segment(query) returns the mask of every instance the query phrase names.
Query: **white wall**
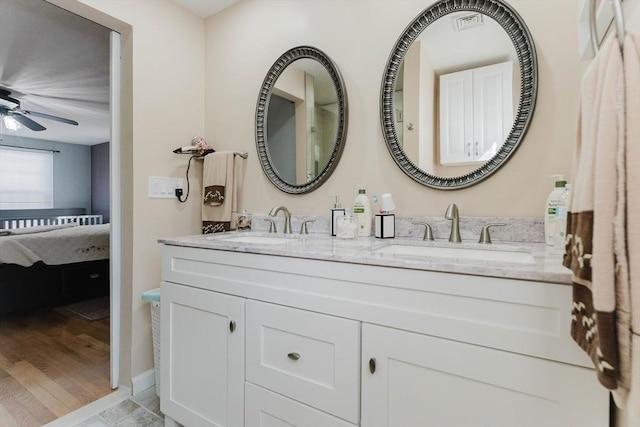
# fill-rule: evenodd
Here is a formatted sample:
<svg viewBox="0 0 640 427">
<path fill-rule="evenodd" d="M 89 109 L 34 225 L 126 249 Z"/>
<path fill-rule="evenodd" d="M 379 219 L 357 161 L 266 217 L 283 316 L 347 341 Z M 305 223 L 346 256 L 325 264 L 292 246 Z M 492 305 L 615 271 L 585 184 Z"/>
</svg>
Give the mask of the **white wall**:
<svg viewBox="0 0 640 427">
<path fill-rule="evenodd" d="M 205 134 L 216 148 L 248 151 L 250 155 L 244 188 L 241 194 L 240 207 L 252 212 L 266 213 L 275 204 L 286 204 L 294 214 L 328 213 L 333 194 L 339 194 L 344 205 L 351 204 L 360 183 L 366 185 L 368 194 L 393 193 L 399 215 L 443 215 L 449 202 L 457 202 L 463 215 L 484 216 L 498 215 L 540 217 L 553 182 L 549 175 L 556 173 L 569 174 L 575 138 L 580 69 L 578 59 L 576 28 L 579 1 L 512 0 L 508 1 L 528 24 L 537 48 L 539 67 L 539 88 L 536 112 L 525 140 L 510 161 L 489 179 L 474 187 L 455 191 L 433 190 L 416 183 L 399 170 L 388 153 L 380 127 L 379 104 L 381 80 L 390 51 L 407 24 L 432 2 L 426 1 L 337 1 L 309 0 L 303 1 L 272 0 L 268 1 L 244 1 L 206 20 L 206 59 Z M 264 176 L 255 153 L 254 120 L 257 97 L 263 78 L 276 58 L 289 48 L 304 44 L 316 46 L 330 56 L 341 70 L 346 83 L 350 114 L 346 146 L 337 169 L 325 185 L 310 194 L 293 196 L 280 192 Z"/>
</svg>

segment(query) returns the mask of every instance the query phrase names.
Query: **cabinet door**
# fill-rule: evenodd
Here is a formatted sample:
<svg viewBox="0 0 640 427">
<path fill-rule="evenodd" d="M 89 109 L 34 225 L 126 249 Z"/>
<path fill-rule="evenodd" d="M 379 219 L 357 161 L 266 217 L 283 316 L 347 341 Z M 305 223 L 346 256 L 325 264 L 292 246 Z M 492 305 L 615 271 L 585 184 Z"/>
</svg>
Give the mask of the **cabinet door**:
<svg viewBox="0 0 640 427">
<path fill-rule="evenodd" d="M 474 141 L 473 130 L 473 76 L 472 69 L 440 76 L 439 82 L 440 86 L 439 114 L 440 118 L 440 163 L 444 165 L 449 164 L 464 163 L 472 161 L 472 146 Z"/>
<path fill-rule="evenodd" d="M 161 409 L 167 416 L 186 426 L 243 426 L 244 419 L 244 299 L 214 292 L 162 282 L 161 289 Z"/>
<path fill-rule="evenodd" d="M 513 111 L 513 94 L 512 82 L 513 66 L 511 61 L 473 69 L 473 139 L 472 156 L 474 161 L 483 162 L 490 160 L 502 146 L 507 137 L 514 122 Z"/>
<path fill-rule="evenodd" d="M 608 425 L 608 394 L 597 382 L 594 371 L 588 369 L 468 344 L 367 324 L 362 325 L 362 427 L 383 426 L 395 427 L 434 426 L 491 426 L 520 427 L 559 426 L 601 427 Z"/>
<path fill-rule="evenodd" d="M 513 124 L 513 65 L 511 61 L 462 71 L 440 76 L 439 104 L 440 126 L 440 164 L 446 164 L 483 163 L 492 158 L 502 146 L 508 135 Z"/>
</svg>

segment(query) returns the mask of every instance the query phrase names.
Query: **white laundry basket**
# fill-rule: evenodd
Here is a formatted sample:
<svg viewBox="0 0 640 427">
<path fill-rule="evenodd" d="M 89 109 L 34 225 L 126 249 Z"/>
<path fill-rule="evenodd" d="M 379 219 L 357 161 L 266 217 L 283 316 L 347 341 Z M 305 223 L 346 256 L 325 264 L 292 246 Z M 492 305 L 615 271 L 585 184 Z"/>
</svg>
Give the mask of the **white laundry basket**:
<svg viewBox="0 0 640 427">
<path fill-rule="evenodd" d="M 154 374 L 155 378 L 156 394 L 160 397 L 160 287 L 152 290 L 144 292 L 142 296 L 142 300 L 151 302 L 152 335 L 154 359 Z"/>
</svg>

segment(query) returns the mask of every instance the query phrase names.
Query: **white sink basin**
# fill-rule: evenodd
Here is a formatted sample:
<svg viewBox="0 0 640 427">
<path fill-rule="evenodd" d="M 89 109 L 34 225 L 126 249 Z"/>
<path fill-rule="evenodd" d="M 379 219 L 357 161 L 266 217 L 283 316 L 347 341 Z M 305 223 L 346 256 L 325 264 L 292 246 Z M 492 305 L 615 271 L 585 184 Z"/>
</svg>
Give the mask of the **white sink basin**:
<svg viewBox="0 0 640 427">
<path fill-rule="evenodd" d="M 425 246 L 420 246 L 396 244 L 391 244 L 375 250 L 373 252 L 402 256 L 415 256 L 448 258 L 498 262 L 527 263 L 535 263 L 534 258 L 531 253 L 523 249 L 510 248 L 506 249 L 504 247 L 499 249 L 494 247 L 479 248 L 459 247 Z"/>
<path fill-rule="evenodd" d="M 281 244 L 291 242 L 295 240 L 291 238 L 278 237 L 260 236 L 251 236 L 241 236 L 225 238 L 218 239 L 218 240 L 228 242 L 240 243 L 255 244 Z"/>
</svg>

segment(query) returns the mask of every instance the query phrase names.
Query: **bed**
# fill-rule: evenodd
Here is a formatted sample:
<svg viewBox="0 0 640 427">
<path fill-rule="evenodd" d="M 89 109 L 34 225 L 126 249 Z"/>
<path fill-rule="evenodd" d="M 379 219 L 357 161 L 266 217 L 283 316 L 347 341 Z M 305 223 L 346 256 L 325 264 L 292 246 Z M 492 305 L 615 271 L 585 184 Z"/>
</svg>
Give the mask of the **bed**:
<svg viewBox="0 0 640 427">
<path fill-rule="evenodd" d="M 64 222 L 50 225 L 0 229 L 0 315 L 30 309 L 55 306 L 109 294 L 110 224 L 80 225 L 82 221 L 65 220 Z"/>
</svg>

